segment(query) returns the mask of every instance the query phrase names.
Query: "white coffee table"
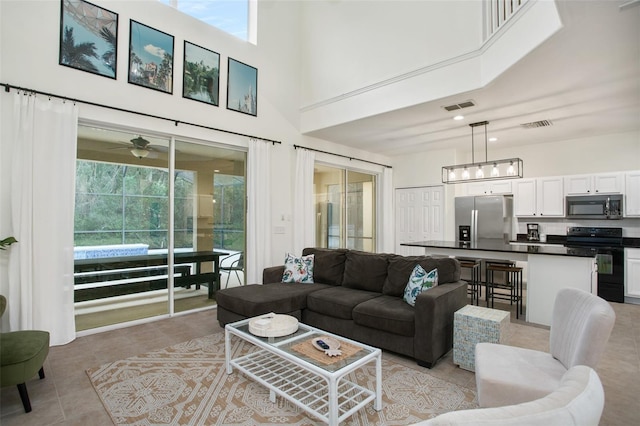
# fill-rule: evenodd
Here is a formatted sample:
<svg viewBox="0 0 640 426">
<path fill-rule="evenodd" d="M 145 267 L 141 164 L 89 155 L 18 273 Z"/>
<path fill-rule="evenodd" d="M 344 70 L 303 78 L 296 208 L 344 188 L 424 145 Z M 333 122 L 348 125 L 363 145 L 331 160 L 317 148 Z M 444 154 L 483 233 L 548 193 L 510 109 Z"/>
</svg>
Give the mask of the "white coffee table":
<svg viewBox="0 0 640 426">
<path fill-rule="evenodd" d="M 227 374 L 231 374 L 235 368 L 270 390 L 270 400 L 274 403 L 276 394 L 285 398 L 302 409 L 332 426 L 337 425 L 372 401 L 374 409 L 378 412 L 382 407 L 381 366 L 381 350 L 300 323 L 297 331 L 291 335 L 280 337 L 261 337 L 250 334 L 248 324 L 250 319 L 225 325 L 225 358 Z M 305 355 L 294 348 L 300 348 L 300 344 L 320 336 L 329 336 L 352 347 L 356 346 L 359 350 L 354 354 L 329 364 L 324 363 Z M 376 366 L 376 390 L 368 389 L 346 379 L 345 376 L 363 366 L 375 360 Z M 233 335 L 260 348 L 245 355 L 232 358 L 230 341 Z"/>
</svg>

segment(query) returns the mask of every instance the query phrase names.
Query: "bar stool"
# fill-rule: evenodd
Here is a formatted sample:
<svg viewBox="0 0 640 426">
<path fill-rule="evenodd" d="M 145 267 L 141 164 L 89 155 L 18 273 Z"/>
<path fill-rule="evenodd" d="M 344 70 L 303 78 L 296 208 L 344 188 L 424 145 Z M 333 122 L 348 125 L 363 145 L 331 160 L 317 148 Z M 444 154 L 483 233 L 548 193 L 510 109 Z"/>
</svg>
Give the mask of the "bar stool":
<svg viewBox="0 0 640 426">
<path fill-rule="evenodd" d="M 514 261 L 502 259 L 486 259 L 482 259 L 484 264 L 482 268 L 481 277 L 481 282 L 484 278 L 485 291 L 485 300 L 487 304 L 486 306 L 489 307 L 489 293 L 486 287 L 489 280 L 489 274 L 486 269 L 490 266 L 496 266 L 515 267 L 516 265 Z M 503 271 L 498 272 L 498 279 L 492 274 L 492 283 L 497 284 L 501 284 L 504 286 L 510 284 L 510 278 L 509 274 Z M 503 277 L 503 281 L 499 280 Z"/>
<path fill-rule="evenodd" d="M 481 297 L 481 263 L 480 259 L 469 258 L 465 258 L 457 257 L 456 259 L 459 261 L 461 268 L 465 268 L 469 269 L 470 273 L 470 279 L 468 289 L 468 293 L 471 297 L 472 304 L 479 305 L 479 301 Z"/>
<path fill-rule="evenodd" d="M 518 319 L 519 315 L 523 313 L 523 292 L 522 267 L 518 267 L 513 264 L 509 265 L 493 263 L 487 263 L 486 271 L 487 275 L 486 286 L 486 291 L 487 307 L 491 301 L 491 308 L 493 308 L 495 299 L 509 300 L 511 305 L 516 304 L 516 318 Z M 506 278 L 505 283 L 497 283 L 494 279 L 494 272 L 505 272 Z M 494 291 L 498 289 L 510 290 L 508 294 Z"/>
</svg>

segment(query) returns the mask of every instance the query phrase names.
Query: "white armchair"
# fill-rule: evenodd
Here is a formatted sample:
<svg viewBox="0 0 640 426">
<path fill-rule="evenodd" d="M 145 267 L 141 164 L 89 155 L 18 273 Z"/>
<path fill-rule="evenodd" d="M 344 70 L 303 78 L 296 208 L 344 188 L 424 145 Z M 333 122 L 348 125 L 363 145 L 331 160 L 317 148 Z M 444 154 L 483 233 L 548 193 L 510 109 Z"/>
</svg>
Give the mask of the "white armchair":
<svg viewBox="0 0 640 426">
<path fill-rule="evenodd" d="M 537 426 L 598 426 L 604 407 L 604 391 L 599 377 L 592 368 L 585 366 L 575 366 L 568 370 L 563 376 L 559 387 L 545 397 L 525 403 L 500 407 L 453 411 L 414 425 L 415 426 L 489 425 Z"/>
<path fill-rule="evenodd" d="M 578 365 L 584 365 L 595 368 L 601 358 L 615 322 L 615 313 L 609 303 L 599 297 L 578 289 L 567 288 L 559 291 L 554 304 L 550 332 L 550 353 L 510 346 L 490 343 L 479 343 L 475 349 L 475 359 L 477 394 L 480 407 L 497 407 L 531 401 L 544 397 L 559 387 L 562 378 L 569 368 Z"/>
</svg>

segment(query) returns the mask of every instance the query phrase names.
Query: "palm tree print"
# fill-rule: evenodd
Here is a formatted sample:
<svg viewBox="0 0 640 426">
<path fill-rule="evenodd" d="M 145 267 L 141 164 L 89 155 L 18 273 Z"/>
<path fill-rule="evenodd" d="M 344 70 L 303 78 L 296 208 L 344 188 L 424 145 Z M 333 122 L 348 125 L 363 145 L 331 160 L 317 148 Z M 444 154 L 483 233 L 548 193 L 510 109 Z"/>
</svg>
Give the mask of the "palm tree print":
<svg viewBox="0 0 640 426">
<path fill-rule="evenodd" d="M 109 44 L 110 47 L 111 48 L 102 54 L 102 59 L 107 67 L 109 67 L 115 74 L 116 58 L 116 49 L 117 39 L 113 32 L 107 28 L 103 27 L 100 33 L 101 37 Z"/>
<path fill-rule="evenodd" d="M 61 49 L 62 62 L 71 66 L 98 73 L 98 70 L 89 58 L 98 58 L 96 51 L 95 43 L 89 42 L 85 42 L 76 45 L 72 28 L 65 26 L 63 39 Z"/>
</svg>

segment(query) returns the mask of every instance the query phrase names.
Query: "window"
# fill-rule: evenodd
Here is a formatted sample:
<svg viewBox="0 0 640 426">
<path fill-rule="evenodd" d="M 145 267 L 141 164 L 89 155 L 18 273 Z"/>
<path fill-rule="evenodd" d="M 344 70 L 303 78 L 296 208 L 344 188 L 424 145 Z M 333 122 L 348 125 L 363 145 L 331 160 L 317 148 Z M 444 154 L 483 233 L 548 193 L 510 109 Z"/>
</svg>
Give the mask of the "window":
<svg viewBox="0 0 640 426">
<path fill-rule="evenodd" d="M 164 169 L 94 161 L 78 160 L 76 172 L 76 206 L 74 242 L 76 247 L 114 245 L 123 245 L 143 243 L 148 245 L 150 250 L 167 248 L 168 215 L 168 171 Z M 186 198 L 182 195 L 177 203 L 184 204 Z M 190 189 L 180 185 L 181 191 Z M 183 237 L 181 244 L 186 244 Z"/>
<path fill-rule="evenodd" d="M 316 228 L 316 243 L 318 247 L 335 248 L 346 248 L 372 252 L 376 251 L 376 179 L 375 175 L 320 165 L 316 165 L 314 173 L 314 181 L 317 217 Z"/>
<path fill-rule="evenodd" d="M 257 1 L 253 0 L 159 0 L 186 14 L 196 18 L 210 25 L 226 32 L 238 38 L 256 43 L 255 30 L 255 25 L 251 24 L 252 20 L 249 16 L 255 16 L 257 5 Z"/>
</svg>

